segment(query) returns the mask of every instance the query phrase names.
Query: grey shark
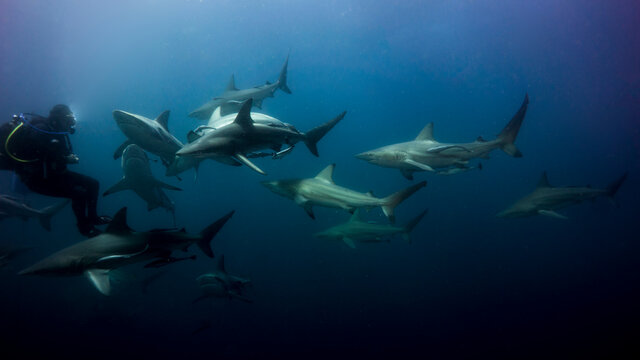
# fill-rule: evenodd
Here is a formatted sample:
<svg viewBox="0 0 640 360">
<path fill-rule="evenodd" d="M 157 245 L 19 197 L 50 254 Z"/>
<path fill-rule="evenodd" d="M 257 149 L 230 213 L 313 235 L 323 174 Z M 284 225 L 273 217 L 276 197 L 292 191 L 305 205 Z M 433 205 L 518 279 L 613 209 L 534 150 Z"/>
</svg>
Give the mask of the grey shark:
<svg viewBox="0 0 640 360">
<path fill-rule="evenodd" d="M 511 206 L 496 215 L 500 217 L 512 218 L 519 217 L 524 217 L 536 215 L 543 215 L 561 219 L 567 219 L 567 217 L 556 212 L 556 210 L 588 200 L 603 196 L 609 197 L 612 201 L 619 188 L 626 179 L 628 173 L 626 173 L 612 183 L 605 189 L 599 189 L 588 187 L 575 186 L 567 187 L 553 187 L 548 181 L 546 172 L 544 172 L 541 177 L 535 190 L 531 193 L 520 199 Z"/>
<path fill-rule="evenodd" d="M 404 177 L 413 181 L 413 173 L 420 171 L 436 171 L 440 169 L 456 168 L 467 169 L 470 159 L 479 158 L 488 159 L 490 152 L 496 149 L 501 149 L 513 158 L 523 156 L 514 143 L 524 119 L 529 101 L 527 94 L 520 108 L 510 121 L 502 130 L 494 140 L 488 141 L 480 137 L 476 141 L 469 143 L 442 143 L 435 140 L 433 134 L 433 123 L 427 124 L 417 137 L 412 141 L 385 146 L 377 149 L 357 154 L 356 158 L 364 160 L 379 166 L 399 169 Z M 449 174 L 448 170 L 440 170 L 442 174 Z M 458 173 L 452 169 L 451 173 Z"/>
<path fill-rule="evenodd" d="M 248 159 L 254 151 L 270 148 L 278 152 L 285 145 L 292 146 L 299 142 L 303 141 L 313 155 L 318 156 L 317 143 L 345 116 L 346 112 L 342 113 L 335 118 L 305 133 L 298 131 L 295 127 L 263 114 L 251 113 L 252 99 L 247 99 L 238 113 L 216 119 L 210 119 L 209 131 L 203 131 L 200 136 L 191 132 L 190 136 L 192 141 L 179 150 L 176 155 L 185 157 L 210 158 L 234 165 L 241 163 L 261 174 L 266 175 L 266 173 Z"/>
<path fill-rule="evenodd" d="M 320 206 L 343 209 L 353 213 L 358 208 L 370 209 L 380 207 L 385 215 L 392 223 L 395 221 L 394 212 L 395 207 L 414 193 L 426 185 L 426 180 L 383 198 L 377 198 L 371 193 L 362 193 L 336 185 L 333 179 L 334 163 L 324 169 L 315 178 L 266 181 L 261 183 L 273 192 L 284 197 L 291 199 L 305 210 L 310 217 L 314 220 L 313 206 Z"/>
<path fill-rule="evenodd" d="M 55 205 L 49 206 L 42 209 L 36 209 L 31 207 L 19 199 L 8 195 L 0 194 L 0 221 L 6 218 L 15 217 L 21 218 L 26 221 L 29 218 L 37 218 L 44 229 L 50 232 L 51 228 L 51 218 L 59 211 L 67 205 L 71 201 L 67 200 L 63 201 Z"/>
<path fill-rule="evenodd" d="M 228 213 L 208 226 L 196 235 L 187 234 L 185 230 L 153 230 L 146 232 L 136 232 L 129 227 L 126 220 L 127 208 L 125 207 L 118 211 L 104 233 L 61 250 L 20 272 L 21 275 L 65 276 L 86 275 L 101 293 L 109 295 L 111 290 L 109 272 L 114 269 L 127 265 L 150 260 L 171 258 L 173 252 L 179 250 L 186 251 L 192 244 L 196 244 L 206 256 L 213 257 L 210 242 L 232 216 L 234 211 Z"/>
<path fill-rule="evenodd" d="M 175 153 L 184 145 L 168 131 L 168 120 L 170 111 L 165 111 L 153 120 L 141 115 L 135 114 L 120 110 L 113 110 L 113 116 L 116 123 L 128 140 L 118 147 L 114 153 L 114 160 L 121 157 L 126 147 L 131 144 L 136 144 L 144 150 L 159 157 L 167 168 L 167 176 L 177 175 L 193 167 L 197 168 L 199 161 L 196 159 L 177 159 Z"/>
<path fill-rule="evenodd" d="M 11 261 L 27 252 L 31 251 L 33 249 L 29 247 L 22 247 L 16 248 L 8 246 L 0 246 L 0 268 L 7 266 Z"/>
<path fill-rule="evenodd" d="M 242 294 L 247 286 L 252 282 L 248 279 L 242 278 L 228 273 L 225 268 L 224 261 L 224 256 L 220 256 L 216 269 L 214 272 L 201 275 L 196 279 L 203 294 L 192 302 L 194 303 L 207 298 L 218 298 L 220 297 L 234 299 L 232 298 L 239 299 L 246 302 L 253 302 Z"/>
<path fill-rule="evenodd" d="M 214 110 L 219 107 L 224 107 L 223 113 L 232 112 L 237 112 L 243 102 L 248 99 L 253 99 L 253 105 L 260 109 L 265 98 L 274 96 L 275 91 L 279 89 L 288 94 L 292 93 L 287 84 L 287 70 L 289 57 L 287 57 L 281 71 L 278 80 L 274 83 L 267 82 L 266 84 L 246 89 L 237 89 L 235 83 L 234 75 L 232 75 L 225 91 L 219 96 L 214 98 L 190 113 L 189 116 L 203 120 L 209 119 Z"/>
<path fill-rule="evenodd" d="M 362 221 L 359 215 L 359 210 L 356 210 L 349 220 L 345 223 L 334 226 L 322 232 L 315 233 L 314 236 L 319 238 L 341 240 L 350 248 L 355 249 L 355 241 L 364 242 L 381 242 L 394 236 L 400 233 L 404 239 L 410 242 L 410 234 L 415 227 L 426 214 L 427 210 L 424 211 L 415 218 L 410 221 L 404 226 L 397 226 L 372 222 Z"/>
<path fill-rule="evenodd" d="M 151 171 L 148 156 L 142 148 L 135 144 L 130 144 L 125 149 L 122 156 L 122 167 L 124 175 L 121 180 L 112 186 L 103 193 L 103 197 L 124 190 L 131 190 L 146 202 L 149 211 L 159 207 L 164 208 L 171 212 L 174 212 L 174 204 L 165 193 L 162 189 L 181 191 L 182 189 L 155 179 Z"/>
</svg>

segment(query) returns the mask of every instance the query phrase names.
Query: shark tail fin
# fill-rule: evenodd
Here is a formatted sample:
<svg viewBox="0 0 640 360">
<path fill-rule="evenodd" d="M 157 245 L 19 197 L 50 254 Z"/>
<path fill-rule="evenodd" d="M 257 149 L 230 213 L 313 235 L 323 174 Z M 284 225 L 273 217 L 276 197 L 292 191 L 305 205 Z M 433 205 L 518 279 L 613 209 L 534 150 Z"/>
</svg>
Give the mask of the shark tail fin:
<svg viewBox="0 0 640 360">
<path fill-rule="evenodd" d="M 317 157 L 319 156 L 317 148 L 317 144 L 337 123 L 343 119 L 346 114 L 346 110 L 333 119 L 325 123 L 314 128 L 306 133 L 304 141 L 310 152 Z"/>
<path fill-rule="evenodd" d="M 197 244 L 206 256 L 213 257 L 213 252 L 210 245 L 211 240 L 212 240 L 224 225 L 232 216 L 236 210 L 231 211 L 201 231 L 200 238 L 197 242 Z"/>
<path fill-rule="evenodd" d="M 612 183 L 607 187 L 608 194 L 607 194 L 616 207 L 619 207 L 619 205 L 615 199 L 615 196 L 620 187 L 624 182 L 628 176 L 628 172 L 625 172 L 622 176 Z"/>
<path fill-rule="evenodd" d="M 404 227 L 404 231 L 402 235 L 405 240 L 410 243 L 411 243 L 411 239 L 410 234 L 416 226 L 428 212 L 426 208 L 423 212 L 413 219 L 407 223 Z"/>
<path fill-rule="evenodd" d="M 287 72 L 289 56 L 288 54 L 287 57 L 283 66 L 280 73 L 278 80 L 278 88 L 284 92 L 288 94 L 292 93 L 290 89 L 288 88 L 287 83 Z"/>
<path fill-rule="evenodd" d="M 384 213 L 390 221 L 391 223 L 395 222 L 394 210 L 396 206 L 402 202 L 410 196 L 421 188 L 427 185 L 427 181 L 423 181 L 419 183 L 399 191 L 382 199 L 384 203 L 381 207 Z"/>
<path fill-rule="evenodd" d="M 528 94 L 524 94 L 526 95 L 520 108 L 509 122 L 498 135 L 497 138 L 502 143 L 501 147 L 504 152 L 513 157 L 522 157 L 522 154 L 515 145 L 515 141 L 525 116 L 529 101 Z"/>
<path fill-rule="evenodd" d="M 44 229 L 51 232 L 51 218 L 58 212 L 68 204 L 69 204 L 70 200 L 66 200 L 54 205 L 46 207 L 42 209 L 39 218 L 40 223 Z"/>
</svg>

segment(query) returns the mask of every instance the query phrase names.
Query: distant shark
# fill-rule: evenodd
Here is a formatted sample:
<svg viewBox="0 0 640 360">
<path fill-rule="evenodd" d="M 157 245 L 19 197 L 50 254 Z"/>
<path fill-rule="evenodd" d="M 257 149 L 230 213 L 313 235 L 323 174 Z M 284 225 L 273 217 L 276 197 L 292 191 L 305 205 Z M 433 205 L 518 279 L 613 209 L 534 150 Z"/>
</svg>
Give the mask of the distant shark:
<svg viewBox="0 0 640 360">
<path fill-rule="evenodd" d="M 498 217 L 509 217 L 507 218 L 534 216 L 539 214 L 561 219 L 567 219 L 567 217 L 556 212 L 556 210 L 588 200 L 603 196 L 609 197 L 612 201 L 619 188 L 626 179 L 628 174 L 624 174 L 605 189 L 597 189 L 589 187 L 553 187 L 548 181 L 546 172 L 544 172 L 541 177 L 535 190 L 531 193 L 522 198 L 505 210 L 497 214 Z"/>
<path fill-rule="evenodd" d="M 390 145 L 355 155 L 358 158 L 380 166 L 399 169 L 404 177 L 413 181 L 413 173 L 419 171 L 436 171 L 436 169 L 457 168 L 466 170 L 470 159 L 479 158 L 488 159 L 490 152 L 496 149 L 501 149 L 510 156 L 521 157 L 521 153 L 516 147 L 514 143 L 524 119 L 529 101 L 527 94 L 518 111 L 493 141 L 488 141 L 480 137 L 472 143 L 442 143 L 435 140 L 433 134 L 433 123 L 427 124 L 417 137 L 412 141 Z M 460 172 L 453 170 L 441 170 L 440 174 L 445 175 Z"/>
<path fill-rule="evenodd" d="M 369 209 L 381 206 L 383 212 L 393 224 L 394 220 L 394 208 L 399 204 L 421 188 L 426 186 L 426 180 L 383 198 L 377 198 L 371 193 L 361 193 L 336 185 L 333 179 L 334 163 L 324 168 L 315 178 L 301 179 L 292 179 L 262 182 L 263 185 L 276 194 L 292 199 L 300 206 L 304 208 L 307 213 L 311 218 L 315 219 L 312 207 L 316 205 L 334 208 L 340 208 L 353 213 L 356 209 L 361 208 Z"/>
<path fill-rule="evenodd" d="M 132 144 L 136 144 L 142 149 L 159 157 L 167 168 L 167 176 L 177 175 L 193 167 L 197 169 L 199 163 L 199 159 L 184 159 L 176 158 L 176 152 L 182 148 L 183 144 L 169 132 L 168 126 L 169 110 L 165 111 L 154 120 L 145 117 L 141 115 L 131 113 L 120 110 L 113 110 L 113 116 L 117 125 L 127 138 L 125 142 L 118 147 L 114 153 L 114 160 L 121 157 L 126 147 Z"/>
<path fill-rule="evenodd" d="M 359 215 L 359 210 L 356 210 L 348 222 L 334 226 L 324 231 L 314 234 L 315 237 L 321 238 L 341 240 L 350 248 L 355 249 L 355 241 L 366 242 L 381 242 L 397 234 L 401 234 L 405 240 L 410 241 L 410 233 L 414 228 L 426 214 L 427 210 L 423 211 L 422 213 L 402 227 L 386 224 L 362 221 Z"/>
<path fill-rule="evenodd" d="M 68 276 L 85 274 L 99 291 L 108 296 L 111 290 L 109 272 L 114 269 L 130 264 L 157 259 L 170 259 L 173 252 L 177 250 L 186 251 L 194 242 L 209 258 L 214 256 L 209 244 L 223 226 L 233 216 L 234 210 L 228 213 L 204 229 L 197 235 L 188 235 L 184 229 L 178 230 L 154 230 L 146 232 L 137 232 L 129 228 L 126 219 L 127 208 L 125 207 L 118 211 L 104 233 L 61 250 L 20 272 L 19 275 Z"/>
<path fill-rule="evenodd" d="M 151 171 L 148 156 L 142 148 L 135 144 L 130 144 L 125 149 L 122 156 L 122 167 L 124 175 L 121 180 L 105 191 L 103 197 L 124 190 L 132 190 L 141 198 L 146 202 L 149 211 L 159 207 L 163 207 L 169 211 L 174 213 L 174 204 L 167 196 L 162 189 L 181 191 L 182 189 L 155 179 Z"/>
<path fill-rule="evenodd" d="M 289 55 L 286 60 L 281 70 L 278 80 L 274 83 L 269 83 L 251 88 L 240 90 L 236 88 L 234 75 L 232 75 L 226 89 L 222 95 L 214 98 L 189 114 L 189 116 L 203 120 L 209 119 L 214 110 L 219 107 L 224 107 L 223 113 L 237 111 L 245 100 L 253 99 L 253 107 L 261 108 L 263 100 L 268 97 L 273 97 L 276 90 L 280 89 L 286 93 L 291 94 L 291 90 L 287 87 L 287 71 Z"/>
<path fill-rule="evenodd" d="M 21 247 L 17 248 L 6 246 L 0 246 L 0 268 L 7 266 L 13 259 L 22 255 L 27 252 L 31 251 L 33 249 L 29 247 Z"/>
<path fill-rule="evenodd" d="M 215 272 L 204 274 L 198 277 L 197 281 L 201 289 L 203 294 L 192 302 L 194 303 L 207 298 L 218 297 L 235 298 L 247 302 L 253 302 L 243 295 L 244 288 L 252 282 L 248 279 L 243 278 L 227 273 L 224 263 L 224 256 L 220 256 L 217 267 Z"/>
<path fill-rule="evenodd" d="M 295 127 L 263 114 L 250 112 L 253 99 L 247 99 L 238 113 L 225 116 L 220 116 L 219 108 L 215 111 L 208 125 L 209 130 L 205 129 L 198 135 L 194 132 L 190 133 L 189 138 L 190 142 L 175 154 L 184 157 L 209 158 L 233 165 L 242 163 L 260 174 L 266 175 L 266 173 L 248 159 L 252 153 L 256 151 L 269 148 L 279 152 L 283 145 L 293 146 L 300 141 L 304 142 L 313 155 L 318 156 L 317 143 L 345 116 L 346 112 L 341 113 L 335 118 L 305 133 L 298 131 Z"/>
<path fill-rule="evenodd" d="M 51 232 L 51 218 L 59 211 L 67 205 L 70 201 L 66 200 L 59 203 L 39 210 L 31 207 L 19 199 L 8 195 L 0 194 L 0 220 L 12 217 L 17 217 L 26 220 L 29 218 L 37 218 L 44 229 Z"/>
</svg>

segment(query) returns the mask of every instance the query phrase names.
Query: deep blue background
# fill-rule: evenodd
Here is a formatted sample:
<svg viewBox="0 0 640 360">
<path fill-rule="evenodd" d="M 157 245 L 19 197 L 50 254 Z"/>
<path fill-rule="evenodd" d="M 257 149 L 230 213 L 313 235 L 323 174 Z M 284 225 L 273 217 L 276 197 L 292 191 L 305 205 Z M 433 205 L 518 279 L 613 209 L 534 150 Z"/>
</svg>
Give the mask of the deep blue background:
<svg viewBox="0 0 640 360">
<path fill-rule="evenodd" d="M 143 295 L 139 282 L 153 271 L 136 266 L 117 270 L 115 295 L 104 298 L 83 278 L 23 278 L 15 275 L 20 269 L 61 248 L 81 240 L 69 207 L 54 219 L 52 233 L 44 232 L 35 221 L 6 220 L 0 224 L 3 244 L 34 247 L 0 272 L 0 341 L 3 349 L 19 349 L 25 354 L 80 353 L 95 357 L 114 355 L 241 357 L 269 354 L 350 354 L 362 356 L 417 353 L 430 356 L 603 354 L 636 349 L 639 314 L 638 178 L 640 147 L 640 7 L 632 1 L 429 1 L 108 1 L 0 1 L 0 116 L 8 120 L 14 112 L 46 113 L 55 103 L 69 103 L 80 121 L 72 143 L 82 162 L 73 169 L 99 178 L 102 191 L 121 177 L 120 162 L 112 159 L 113 150 L 124 140 L 110 113 L 116 108 L 153 118 L 170 109 L 169 129 L 183 142 L 187 132 L 202 123 L 185 115 L 223 90 L 232 73 L 240 89 L 275 80 L 289 50 L 289 95 L 280 92 L 264 102 L 263 112 L 307 130 L 347 109 L 347 117 L 319 143 L 320 158 L 313 157 L 302 145 L 283 161 L 257 160 L 270 176 L 206 161 L 194 183 L 192 170 L 180 180 L 164 178 L 161 165 L 152 165 L 157 177 L 185 189 L 168 195 L 176 202 L 178 224 L 195 233 L 231 209 L 238 211 L 214 241 L 214 252 L 225 255 L 229 271 L 253 279 L 252 304 L 224 301 L 190 304 L 200 294 L 194 279 L 215 265 L 194 247 L 198 261 L 175 264 Z M 416 229 L 413 242 L 358 246 L 357 250 L 311 237 L 312 233 L 348 219 L 348 213 L 318 207 L 314 222 L 297 205 L 266 190 L 258 181 L 290 177 L 311 177 L 334 161 L 336 183 L 383 196 L 411 184 L 395 170 L 376 167 L 354 158 L 353 154 L 395 142 L 412 140 L 427 122 L 434 121 L 436 139 L 456 143 L 495 136 L 518 108 L 526 92 L 532 101 L 516 144 L 525 157 L 515 160 L 497 150 L 480 170 L 446 178 L 418 172 L 429 184 L 396 210 L 400 224 L 429 207 L 430 213 Z M 546 218 L 498 219 L 493 215 L 532 189 L 545 169 L 552 184 L 604 186 L 627 170 L 631 175 L 618 193 L 619 209 L 602 199 L 563 210 L 569 221 Z M 161 209 L 148 212 L 143 201 L 125 192 L 100 199 L 100 212 L 110 214 L 128 205 L 130 226 L 138 230 L 172 226 L 172 217 Z M 51 204 L 54 200 L 33 194 L 27 197 L 34 207 Z M 1 193 L 9 193 L 10 175 L 1 173 Z M 211 327 L 193 336 L 191 332 L 209 320 Z M 378 209 L 366 215 L 372 220 L 384 220 Z"/>
</svg>

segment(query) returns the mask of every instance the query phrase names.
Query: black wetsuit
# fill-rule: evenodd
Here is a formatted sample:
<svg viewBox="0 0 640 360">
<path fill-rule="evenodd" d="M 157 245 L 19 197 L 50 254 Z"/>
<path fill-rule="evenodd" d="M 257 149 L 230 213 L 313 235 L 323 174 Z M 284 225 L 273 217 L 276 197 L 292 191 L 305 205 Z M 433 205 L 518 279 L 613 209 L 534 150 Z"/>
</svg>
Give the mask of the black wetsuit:
<svg viewBox="0 0 640 360">
<path fill-rule="evenodd" d="M 64 133 L 57 133 L 50 123 L 48 118 L 38 117 L 24 124 L 12 137 L 10 141 L 10 148 L 16 156 L 26 161 L 15 170 L 23 183 L 32 191 L 47 196 L 68 198 L 72 199 L 72 208 L 75 214 L 80 232 L 87 235 L 98 221 L 96 209 L 99 189 L 99 182 L 93 178 L 67 170 L 68 156 L 73 154 L 68 134 Z"/>
</svg>

